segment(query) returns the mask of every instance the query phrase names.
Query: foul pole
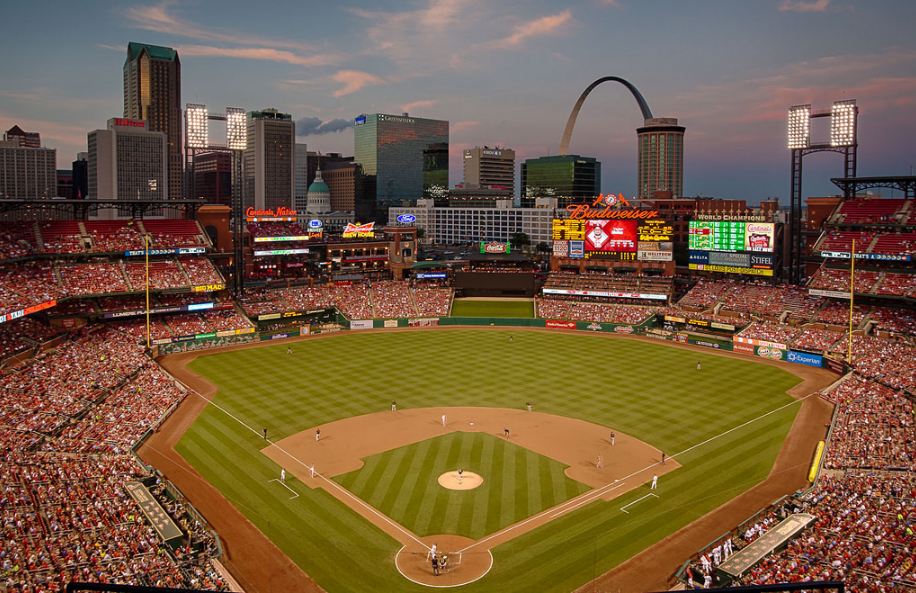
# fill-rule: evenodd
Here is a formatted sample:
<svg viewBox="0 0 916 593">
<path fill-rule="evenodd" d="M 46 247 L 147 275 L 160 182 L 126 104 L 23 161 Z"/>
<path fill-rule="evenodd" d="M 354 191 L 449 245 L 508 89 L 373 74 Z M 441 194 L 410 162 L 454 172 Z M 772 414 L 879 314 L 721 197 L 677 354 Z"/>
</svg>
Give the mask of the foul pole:
<svg viewBox="0 0 916 593">
<path fill-rule="evenodd" d="M 852 365 L 853 333 L 853 319 L 854 297 L 855 253 L 855 239 L 852 239 L 851 254 L 849 295 L 850 299 L 849 313 L 848 336 L 847 359 L 847 364 Z"/>
<path fill-rule="evenodd" d="M 150 328 L 150 303 L 149 280 L 149 235 L 144 233 L 145 269 L 145 299 L 146 305 L 145 309 L 146 323 L 146 343 L 147 349 L 151 349 Z"/>
</svg>

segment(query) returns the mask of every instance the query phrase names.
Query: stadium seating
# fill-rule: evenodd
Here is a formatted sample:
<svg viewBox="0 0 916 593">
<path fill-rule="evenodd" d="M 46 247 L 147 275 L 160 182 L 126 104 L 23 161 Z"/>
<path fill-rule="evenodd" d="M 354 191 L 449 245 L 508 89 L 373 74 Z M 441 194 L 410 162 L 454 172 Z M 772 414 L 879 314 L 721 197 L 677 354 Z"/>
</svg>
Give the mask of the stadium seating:
<svg viewBox="0 0 916 593">
<path fill-rule="evenodd" d="M 38 250 L 36 247 L 37 243 L 35 224 L 34 222 L 3 222 L 0 226 L 0 261 L 5 260 L 25 257 L 33 254 Z"/>
<path fill-rule="evenodd" d="M 2 548 L 3 586 L 8 591 L 59 591 L 70 580 L 113 582 L 158 586 L 221 589 L 227 588 L 210 561 L 216 548 L 204 525 L 190 523 L 180 502 L 164 505 L 173 520 L 193 531 L 193 545 L 176 550 L 164 543 L 123 487 L 130 480 L 154 483 L 153 494 L 161 497 L 162 484 L 127 451 L 185 395 L 133 342 L 130 337 L 109 327 L 81 330 L 73 339 L 14 370 L 0 375 L 0 487 L 4 493 L 2 509 L 5 536 Z"/>
<path fill-rule="evenodd" d="M 183 219 L 146 219 L 139 222 L 150 236 L 152 248 L 160 248 L 195 247 L 210 246 L 210 242 L 196 221 Z"/>
<path fill-rule="evenodd" d="M 856 198 L 841 202 L 836 223 L 854 224 L 871 223 L 891 223 L 896 222 L 898 213 L 905 203 L 904 199 L 868 198 Z"/>
<path fill-rule="evenodd" d="M 636 325 L 643 322 L 650 316 L 655 314 L 658 309 L 650 307 L 597 302 L 585 302 L 580 300 L 539 297 L 536 300 L 537 314 L 541 318 L 564 320 L 601 322 Z"/>
</svg>

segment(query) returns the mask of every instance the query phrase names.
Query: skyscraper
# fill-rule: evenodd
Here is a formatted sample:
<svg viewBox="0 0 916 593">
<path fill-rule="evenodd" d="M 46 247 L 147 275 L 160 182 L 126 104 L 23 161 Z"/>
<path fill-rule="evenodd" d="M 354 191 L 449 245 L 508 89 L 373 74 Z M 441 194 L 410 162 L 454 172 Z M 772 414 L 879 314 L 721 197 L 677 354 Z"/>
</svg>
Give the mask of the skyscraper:
<svg viewBox="0 0 916 593">
<path fill-rule="evenodd" d="M 184 198 L 182 189 L 183 169 L 182 147 L 181 70 L 180 61 L 176 50 L 166 47 L 130 42 L 123 71 L 124 117 L 129 119 L 147 121 L 149 131 L 165 133 L 167 142 L 168 166 L 168 189 L 166 197 L 174 199 Z"/>
<path fill-rule="evenodd" d="M 57 192 L 56 150 L 33 145 L 39 134 L 24 132 L 16 125 L 4 135 L 4 140 L 0 142 L 0 198 L 53 198 Z"/>
<path fill-rule="evenodd" d="M 683 194 L 683 143 L 685 127 L 677 125 L 677 118 L 651 118 L 645 120 L 645 126 L 637 129 L 638 145 L 638 186 L 637 193 L 639 198 L 652 198 L 655 191 L 670 191 L 673 198 L 680 198 Z"/>
<path fill-rule="evenodd" d="M 406 113 L 400 116 L 384 114 L 360 115 L 355 120 L 354 132 L 355 148 L 355 161 L 361 164 L 367 179 L 366 189 L 371 192 L 374 186 L 374 195 L 366 197 L 375 201 L 378 220 L 387 220 L 385 213 L 389 205 L 413 201 L 441 186 L 447 189 L 448 181 L 448 158 L 449 125 L 447 121 L 411 117 Z"/>
<path fill-rule="evenodd" d="M 295 208 L 296 169 L 295 164 L 295 125 L 290 114 L 282 113 L 274 108 L 267 108 L 262 110 L 249 112 L 247 133 L 248 143 L 243 155 L 244 206 L 259 209 Z"/>
<path fill-rule="evenodd" d="M 231 205 L 232 181 L 232 157 L 229 153 L 220 151 L 198 153 L 194 158 L 193 175 L 194 197 L 206 199 L 209 203 Z"/>
<path fill-rule="evenodd" d="M 600 193 L 601 181 L 601 164 L 595 158 L 576 155 L 560 155 L 527 159 L 521 166 L 521 206 L 533 208 L 536 197 L 554 197 L 558 199 L 558 206 L 562 208 L 571 203 L 578 203 L 589 200 Z"/>
<path fill-rule="evenodd" d="M 463 160 L 464 174 L 464 189 L 508 189 L 514 196 L 514 185 L 515 150 L 508 148 L 492 148 L 484 146 L 464 150 Z"/>
<path fill-rule="evenodd" d="M 294 209 L 302 215 L 306 214 L 309 180 L 309 155 L 306 143 L 295 143 L 295 165 Z"/>
<path fill-rule="evenodd" d="M 148 122 L 124 118 L 109 119 L 107 128 L 95 130 L 88 134 L 88 197 L 92 199 L 128 201 L 135 200 L 161 200 L 165 198 L 169 182 L 169 158 L 167 138 L 164 132 L 149 131 Z M 102 218 L 113 216 L 114 212 L 99 212 Z M 130 210 L 122 207 L 119 214 L 128 215 Z"/>
</svg>

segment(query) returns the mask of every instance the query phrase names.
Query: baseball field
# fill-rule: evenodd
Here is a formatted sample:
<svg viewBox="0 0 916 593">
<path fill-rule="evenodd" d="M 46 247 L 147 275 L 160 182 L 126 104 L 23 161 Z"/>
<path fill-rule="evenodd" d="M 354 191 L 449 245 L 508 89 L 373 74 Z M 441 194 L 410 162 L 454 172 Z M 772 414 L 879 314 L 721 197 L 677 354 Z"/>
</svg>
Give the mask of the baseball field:
<svg viewBox="0 0 916 593">
<path fill-rule="evenodd" d="M 547 331 L 451 329 L 340 334 L 295 342 L 289 355 L 286 343 L 195 356 L 187 370 L 217 387 L 213 403 L 203 408 L 176 447 L 186 461 L 292 561 L 327 591 L 422 591 L 426 584 L 465 584 L 461 591 L 571 591 L 766 479 L 800 406 L 788 393 L 801 379 L 778 366 L 631 339 Z M 422 554 L 432 542 L 455 554 L 448 578 L 434 580 Z M 449 490 L 436 481 L 460 467 L 480 475 L 484 482 L 472 490 Z M 653 474 L 660 477 L 656 490 L 648 489 Z M 244 554 L 244 543 L 235 542 L 235 554 Z"/>
</svg>

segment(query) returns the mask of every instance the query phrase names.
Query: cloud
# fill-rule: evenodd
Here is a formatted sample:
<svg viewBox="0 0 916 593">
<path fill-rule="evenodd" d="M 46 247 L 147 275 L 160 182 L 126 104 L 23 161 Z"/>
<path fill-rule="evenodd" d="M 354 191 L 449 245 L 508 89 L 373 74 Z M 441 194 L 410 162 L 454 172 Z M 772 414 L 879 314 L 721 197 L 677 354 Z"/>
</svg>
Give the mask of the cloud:
<svg viewBox="0 0 916 593">
<path fill-rule="evenodd" d="M 572 17 L 571 11 L 568 9 L 557 14 L 541 17 L 521 24 L 516 26 L 512 34 L 493 43 L 493 47 L 508 48 L 519 46 L 529 39 L 542 36 L 554 34 L 565 25 L 571 21 Z"/>
<path fill-rule="evenodd" d="M 223 31 L 204 27 L 182 19 L 169 11 L 169 8 L 177 4 L 176 0 L 166 0 L 157 4 L 151 5 L 131 6 L 123 12 L 134 28 L 175 36 L 240 45 L 247 45 L 309 51 L 315 49 L 302 43 L 289 40 L 251 35 L 235 31 Z"/>
<path fill-rule="evenodd" d="M 381 84 L 385 81 L 378 76 L 363 71 L 355 70 L 340 70 L 330 77 L 331 79 L 343 86 L 332 93 L 334 97 L 341 97 L 358 91 L 367 86 Z"/>
<path fill-rule="evenodd" d="M 451 122 L 450 125 L 450 133 L 454 134 L 478 126 L 481 122 L 474 120 L 461 120 L 463 121 Z"/>
<path fill-rule="evenodd" d="M 431 108 L 438 103 L 434 100 L 418 100 L 410 102 L 401 105 L 399 109 L 403 112 L 411 112 L 417 109 Z"/>
<path fill-rule="evenodd" d="M 797 12 L 801 13 L 822 12 L 826 11 L 831 1 L 832 0 L 782 0 L 778 11 L 785 12 Z"/>
<path fill-rule="evenodd" d="M 352 126 L 354 121 L 338 118 L 323 122 L 319 117 L 303 117 L 295 121 L 296 136 L 310 136 L 327 134 L 332 133 L 338 133 Z"/>
<path fill-rule="evenodd" d="M 220 57 L 278 62 L 302 66 L 321 66 L 331 64 L 336 61 L 336 57 L 330 54 L 300 55 L 287 50 L 264 47 L 238 47 L 232 48 L 203 45 L 178 46 L 178 53 L 184 56 L 207 57 Z"/>
</svg>

